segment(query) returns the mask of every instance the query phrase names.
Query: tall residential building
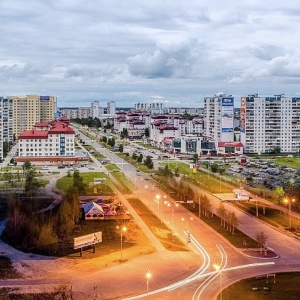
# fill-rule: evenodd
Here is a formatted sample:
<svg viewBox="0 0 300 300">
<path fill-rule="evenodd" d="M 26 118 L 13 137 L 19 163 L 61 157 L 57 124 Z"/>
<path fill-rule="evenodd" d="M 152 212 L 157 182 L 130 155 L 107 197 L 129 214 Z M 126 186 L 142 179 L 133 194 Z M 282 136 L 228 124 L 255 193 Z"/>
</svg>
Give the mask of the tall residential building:
<svg viewBox="0 0 300 300">
<path fill-rule="evenodd" d="M 233 125 L 234 113 L 234 97 L 220 93 L 219 93 L 211 97 L 204 97 L 204 133 L 207 137 L 211 138 L 215 141 L 230 142 L 234 142 L 234 129 Z"/>
<path fill-rule="evenodd" d="M 25 130 L 30 130 L 36 123 L 41 122 L 45 122 L 53 120 L 56 107 L 56 97 L 51 96 L 27 95 L 25 96 L 8 96 L 8 99 L 11 99 L 13 104 L 13 131 L 16 136 L 20 134 Z"/>
<path fill-rule="evenodd" d="M 100 108 L 99 101 L 93 101 L 91 104 L 91 117 L 94 118 L 99 118 L 100 113 L 99 112 Z"/>
<path fill-rule="evenodd" d="M 4 98 L 0 98 L 0 108 L 2 112 L 1 118 L 2 130 L 2 141 L 7 142 L 13 142 L 14 139 L 13 134 L 13 104 L 11 99 Z"/>
<path fill-rule="evenodd" d="M 299 153 L 300 149 L 300 97 L 286 97 L 283 95 L 277 95 L 269 97 L 260 97 L 256 94 L 245 97 L 241 97 L 241 140 L 244 145 L 244 153 L 270 153 L 279 151 L 285 153 Z"/>
<path fill-rule="evenodd" d="M 0 97 L 0 160 L 4 159 L 3 158 L 3 142 L 13 142 L 13 129 L 12 109 L 12 102 L 11 100 Z"/>
<path fill-rule="evenodd" d="M 116 105 L 115 101 L 111 101 L 107 103 L 107 114 L 111 115 L 115 115 L 116 113 Z"/>
</svg>

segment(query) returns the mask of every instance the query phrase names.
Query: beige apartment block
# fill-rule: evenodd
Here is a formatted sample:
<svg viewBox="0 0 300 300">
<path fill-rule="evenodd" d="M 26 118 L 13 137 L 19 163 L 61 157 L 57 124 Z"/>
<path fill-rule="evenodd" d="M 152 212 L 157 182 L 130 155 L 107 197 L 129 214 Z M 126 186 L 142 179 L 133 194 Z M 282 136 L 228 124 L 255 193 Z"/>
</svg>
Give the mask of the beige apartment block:
<svg viewBox="0 0 300 300">
<path fill-rule="evenodd" d="M 54 96 L 25 95 L 27 96 L 9 96 L 7 97 L 13 101 L 13 131 L 16 137 L 21 134 L 25 130 L 29 130 L 33 128 L 36 123 L 50 121 L 54 119 L 54 115 L 56 107 L 56 97 Z"/>
</svg>

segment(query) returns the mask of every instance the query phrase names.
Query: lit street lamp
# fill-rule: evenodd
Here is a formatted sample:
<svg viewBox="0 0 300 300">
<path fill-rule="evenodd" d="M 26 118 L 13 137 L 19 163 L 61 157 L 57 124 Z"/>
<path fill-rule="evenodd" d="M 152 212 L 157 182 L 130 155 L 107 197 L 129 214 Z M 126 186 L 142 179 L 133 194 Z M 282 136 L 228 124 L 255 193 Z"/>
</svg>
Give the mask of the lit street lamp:
<svg viewBox="0 0 300 300">
<path fill-rule="evenodd" d="M 192 221 L 193 221 L 193 217 L 190 217 L 190 218 L 186 220 L 186 224 L 187 238 L 187 243 L 190 243 L 191 241 L 191 235 L 189 231 L 189 220 Z M 180 219 L 183 221 L 185 221 L 185 218 L 183 217 Z"/>
<path fill-rule="evenodd" d="M 161 197 L 158 193 L 155 197 L 155 199 L 157 203 L 157 209 L 158 207 L 157 216 L 159 220 L 160 218 L 160 199 Z M 162 220 L 161 221 L 162 223 Z"/>
<path fill-rule="evenodd" d="M 185 219 L 183 216 L 181 219 L 182 221 L 186 221 L 186 230 L 189 231 L 189 221 L 193 221 L 193 217 L 188 218 L 190 219 Z"/>
<path fill-rule="evenodd" d="M 152 275 L 149 271 L 146 271 L 146 281 L 147 295 L 147 299 L 148 299 L 149 285 L 149 281 Z"/>
<path fill-rule="evenodd" d="M 285 202 L 288 206 L 289 216 L 289 225 L 290 229 L 292 227 L 291 212 L 291 203 L 294 203 L 295 201 L 295 199 L 288 200 L 290 199 L 286 198 L 284 200 L 284 204 Z"/>
<path fill-rule="evenodd" d="M 213 266 L 216 271 L 219 272 L 220 286 L 220 300 L 222 300 L 222 270 L 220 265 L 214 264 Z"/>
<path fill-rule="evenodd" d="M 120 260 L 122 261 L 123 243 L 123 232 L 124 234 L 127 230 L 127 227 L 126 226 L 122 226 L 122 227 L 121 229 L 118 225 L 117 228 L 118 229 L 120 229 L 120 233 L 121 241 L 120 239 L 121 252 L 121 256 Z"/>
<path fill-rule="evenodd" d="M 173 221 L 174 211 L 174 206 L 177 207 L 178 207 L 178 203 L 171 201 L 173 202 L 168 202 L 167 204 L 170 208 L 171 206 L 171 226 L 172 232 L 173 242 L 174 240 L 174 225 Z"/>
</svg>

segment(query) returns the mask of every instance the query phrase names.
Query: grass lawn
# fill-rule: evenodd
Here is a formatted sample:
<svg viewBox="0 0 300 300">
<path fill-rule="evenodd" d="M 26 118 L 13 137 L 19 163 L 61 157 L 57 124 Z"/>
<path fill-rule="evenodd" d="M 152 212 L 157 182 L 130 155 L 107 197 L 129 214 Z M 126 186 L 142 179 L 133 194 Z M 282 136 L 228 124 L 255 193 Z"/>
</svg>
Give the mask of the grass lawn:
<svg viewBox="0 0 300 300">
<path fill-rule="evenodd" d="M 201 220 L 203 221 L 213 229 L 220 234 L 230 242 L 234 247 L 239 248 L 243 248 L 243 241 L 246 241 L 248 249 L 249 248 L 257 248 L 257 242 L 252 239 L 246 235 L 242 232 L 235 228 L 234 233 L 233 235 L 229 230 L 228 230 L 222 226 L 221 225 L 221 221 L 219 217 L 215 215 L 214 214 L 211 218 L 211 214 L 209 214 L 209 217 L 204 217 L 206 216 L 201 215 Z M 196 203 L 194 208 L 191 204 L 184 204 L 182 205 L 195 214 L 196 218 L 197 217 L 199 216 L 198 207 L 199 207 Z"/>
<path fill-rule="evenodd" d="M 177 167 L 179 169 L 179 173 L 184 174 L 189 181 L 199 186 L 199 187 L 212 193 L 228 193 L 232 192 L 232 187 L 229 187 L 227 183 L 215 177 L 215 176 L 205 172 L 200 169 L 195 173 L 192 173 L 192 169 L 190 169 L 189 165 L 186 164 L 182 162 L 166 162 L 162 163 L 163 166 L 167 165 L 173 172 Z M 217 173 L 216 176 L 218 176 Z"/>
<path fill-rule="evenodd" d="M 147 173 L 154 173 L 155 171 L 156 170 L 150 169 L 142 163 L 139 163 L 134 159 L 132 157 L 122 153 L 116 153 L 117 155 L 121 157 L 126 161 L 131 164 L 135 167 L 141 170 L 142 172 Z M 144 159 L 147 157 L 142 158 Z"/>
<path fill-rule="evenodd" d="M 275 163 L 282 166 L 285 166 L 296 169 L 300 169 L 300 160 L 299 158 L 291 157 L 279 157 L 275 159 Z"/>
<path fill-rule="evenodd" d="M 88 172 L 84 173 L 79 173 L 82 178 L 84 183 L 88 184 L 87 194 L 91 194 L 90 195 L 94 194 L 94 185 L 93 187 L 94 178 L 106 178 L 106 182 L 105 184 L 101 184 L 101 194 L 109 194 L 109 195 L 113 194 L 112 190 L 110 187 L 110 180 L 108 176 L 101 172 Z M 56 188 L 60 190 L 65 191 L 73 184 L 73 177 L 71 177 L 65 176 L 57 180 L 56 184 Z"/>
<path fill-rule="evenodd" d="M 133 183 L 125 176 L 123 172 L 112 172 L 111 175 L 118 180 L 119 184 L 123 187 L 122 192 L 127 194 L 132 192 L 133 191 L 135 187 Z"/>
<path fill-rule="evenodd" d="M 105 168 L 110 171 L 116 170 L 120 170 L 118 166 L 115 164 L 109 164 L 105 165 Z"/>
<path fill-rule="evenodd" d="M 136 142 L 134 143 L 148 149 L 159 149 L 157 147 L 153 146 L 150 144 L 145 144 L 142 142 Z"/>
<path fill-rule="evenodd" d="M 264 206 L 262 203 L 258 202 L 258 218 L 271 225 L 277 227 L 289 227 L 289 217 L 288 213 L 285 213 L 276 209 L 274 209 L 268 206 Z M 256 203 L 252 202 L 248 202 L 242 203 L 235 202 L 232 204 L 240 208 L 244 211 L 253 216 L 256 216 Z M 299 228 L 300 226 L 300 220 L 292 217 L 291 222 L 292 223 L 292 227 L 296 227 Z"/>
<path fill-rule="evenodd" d="M 266 276 L 258 278 L 252 278 L 243 280 L 226 288 L 222 293 L 222 299 L 225 300 L 239 299 L 248 300 L 281 300 L 285 299 L 292 300 L 298 300 L 300 293 L 300 275 L 299 271 L 294 273 L 280 273 L 275 275 L 275 284 L 274 281 L 274 277 L 267 278 Z M 269 288 L 269 290 L 264 290 L 263 287 Z M 253 290 L 253 288 L 258 288 L 258 290 Z M 220 295 L 219 295 L 217 299 L 220 299 Z"/>
</svg>

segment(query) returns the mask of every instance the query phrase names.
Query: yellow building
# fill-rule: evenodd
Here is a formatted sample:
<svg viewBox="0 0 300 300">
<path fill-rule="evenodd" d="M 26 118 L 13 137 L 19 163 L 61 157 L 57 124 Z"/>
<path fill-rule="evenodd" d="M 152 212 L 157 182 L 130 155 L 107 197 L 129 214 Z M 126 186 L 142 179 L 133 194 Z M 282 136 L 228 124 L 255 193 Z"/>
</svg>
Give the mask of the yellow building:
<svg viewBox="0 0 300 300">
<path fill-rule="evenodd" d="M 56 110 L 56 97 L 52 96 L 27 95 L 25 96 L 8 96 L 9 99 L 12 99 L 13 103 L 13 132 L 17 138 L 24 130 L 29 130 L 33 128 L 36 123 L 50 121 L 54 119 L 54 114 Z"/>
</svg>

